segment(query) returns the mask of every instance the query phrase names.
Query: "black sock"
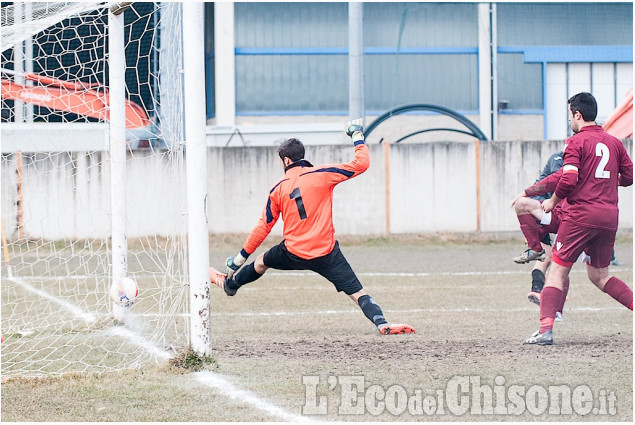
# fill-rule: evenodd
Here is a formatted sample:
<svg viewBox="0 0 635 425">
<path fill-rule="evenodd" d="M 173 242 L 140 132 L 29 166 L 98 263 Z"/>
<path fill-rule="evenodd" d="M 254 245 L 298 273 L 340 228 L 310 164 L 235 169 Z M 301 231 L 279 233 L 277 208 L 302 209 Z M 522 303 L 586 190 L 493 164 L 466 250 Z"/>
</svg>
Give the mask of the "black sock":
<svg viewBox="0 0 635 425">
<path fill-rule="evenodd" d="M 534 269 L 533 271 L 532 269 L 532 292 L 540 293 L 542 290 L 544 286 L 545 282 L 545 275 L 542 271 L 538 269 Z"/>
<path fill-rule="evenodd" d="M 232 279 L 229 279 L 226 284 L 231 289 L 237 289 L 242 286 L 246 284 L 254 281 L 260 278 L 262 275 L 256 272 L 255 269 L 254 263 L 250 263 L 250 264 L 244 267 L 235 274 Z"/>
<path fill-rule="evenodd" d="M 379 305 L 368 295 L 362 295 L 358 300 L 358 304 L 361 309 L 367 318 L 373 322 L 377 327 L 388 322 L 385 319 L 382 311 Z"/>
</svg>

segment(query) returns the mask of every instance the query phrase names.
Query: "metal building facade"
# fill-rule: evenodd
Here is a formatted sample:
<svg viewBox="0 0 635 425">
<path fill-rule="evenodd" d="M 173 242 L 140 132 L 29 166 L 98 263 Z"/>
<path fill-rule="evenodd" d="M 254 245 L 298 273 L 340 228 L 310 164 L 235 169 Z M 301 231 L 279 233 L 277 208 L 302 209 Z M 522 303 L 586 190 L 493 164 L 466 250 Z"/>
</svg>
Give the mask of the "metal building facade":
<svg viewBox="0 0 635 425">
<path fill-rule="evenodd" d="M 492 108 L 502 116 L 533 116 L 544 123 L 542 133 L 545 138 L 557 137 L 563 131 L 562 124 L 550 122 L 550 115 L 561 101 L 560 97 L 578 89 L 595 92 L 606 116 L 632 85 L 633 4 L 626 3 L 492 3 L 493 14 L 490 22 L 494 47 L 492 57 L 496 90 Z M 348 115 L 348 3 L 235 2 L 233 6 L 234 58 L 235 116 L 311 116 Z M 451 108 L 467 115 L 478 115 L 483 104 L 478 98 L 489 95 L 479 85 L 481 79 L 490 77 L 479 72 L 479 3 L 367 2 L 363 10 L 365 106 L 368 115 L 378 115 L 395 106 L 410 103 L 429 103 Z M 207 3 L 208 118 L 215 118 L 214 83 L 215 56 L 213 48 L 214 4 Z M 549 85 L 555 85 L 560 94 L 550 101 Z"/>
</svg>

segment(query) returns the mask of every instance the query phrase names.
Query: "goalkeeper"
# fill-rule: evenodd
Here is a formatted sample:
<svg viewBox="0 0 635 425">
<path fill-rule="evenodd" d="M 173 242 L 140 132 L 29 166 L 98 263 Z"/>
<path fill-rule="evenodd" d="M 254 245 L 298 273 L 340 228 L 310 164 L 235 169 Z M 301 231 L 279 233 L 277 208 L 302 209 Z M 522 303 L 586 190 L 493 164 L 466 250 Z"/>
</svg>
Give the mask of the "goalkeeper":
<svg viewBox="0 0 635 425">
<path fill-rule="evenodd" d="M 344 292 L 358 305 L 366 317 L 373 322 L 381 334 L 394 334 L 415 333 L 415 328 L 405 324 L 391 324 L 387 322 L 380 307 L 365 290 L 341 251 L 335 238 L 332 217 L 333 190 L 336 185 L 359 175 L 368 169 L 370 162 L 369 150 L 364 141 L 363 127 L 360 119 L 347 122 L 346 132 L 354 144 L 355 155 L 352 161 L 342 164 L 314 166 L 304 158 L 305 150 L 302 142 L 294 138 L 287 139 L 277 148 L 285 173 L 284 177 L 270 189 L 268 200 L 258 223 L 251 233 L 238 254 L 227 259 L 225 275 L 210 267 L 210 280 L 225 291 L 228 296 L 234 296 L 240 287 L 260 278 L 268 268 L 283 270 L 312 270 L 332 282 L 338 292 Z M 256 260 L 239 270 L 246 260 L 261 244 L 268 235 L 281 214 L 284 222 L 283 232 L 284 240 L 278 245 L 259 255 Z"/>
</svg>

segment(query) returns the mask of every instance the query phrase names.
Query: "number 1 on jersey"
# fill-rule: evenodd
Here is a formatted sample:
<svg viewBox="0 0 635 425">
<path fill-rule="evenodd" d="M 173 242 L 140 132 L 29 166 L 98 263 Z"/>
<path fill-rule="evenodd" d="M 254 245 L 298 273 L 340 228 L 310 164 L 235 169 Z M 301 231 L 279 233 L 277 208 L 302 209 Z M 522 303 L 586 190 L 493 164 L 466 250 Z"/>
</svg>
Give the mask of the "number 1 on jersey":
<svg viewBox="0 0 635 425">
<path fill-rule="evenodd" d="M 290 199 L 295 199 L 301 221 L 307 218 L 307 216 L 299 188 L 294 188 L 290 195 L 289 194 Z"/>
</svg>

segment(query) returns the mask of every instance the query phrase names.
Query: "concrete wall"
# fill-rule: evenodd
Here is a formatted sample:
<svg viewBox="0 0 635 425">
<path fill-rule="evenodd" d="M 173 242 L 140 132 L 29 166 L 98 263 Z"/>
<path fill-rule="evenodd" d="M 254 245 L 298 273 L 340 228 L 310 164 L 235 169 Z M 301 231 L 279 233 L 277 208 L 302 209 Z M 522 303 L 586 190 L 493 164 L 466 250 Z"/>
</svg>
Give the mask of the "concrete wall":
<svg viewBox="0 0 635 425">
<path fill-rule="evenodd" d="M 390 147 L 390 229 L 393 233 L 428 232 L 443 231 L 469 232 L 477 230 L 476 185 L 476 152 L 474 143 L 439 142 L 422 144 L 395 144 Z"/>
<path fill-rule="evenodd" d="M 485 231 L 517 231 L 519 226 L 509 202 L 539 175 L 548 157 L 563 146 L 563 141 L 511 141 L 507 142 L 481 142 L 480 147 L 480 224 L 477 219 L 477 151 L 475 142 L 406 143 L 390 145 L 388 152 L 384 144 L 370 144 L 371 166 L 366 173 L 335 188 L 334 224 L 338 234 L 383 234 L 389 229 L 391 233 L 422 233 L 439 231 L 462 232 Z M 109 165 L 106 152 L 64 152 L 55 154 L 22 155 L 24 230 L 28 236 L 36 238 L 102 238 L 108 236 L 110 224 Z M 268 192 L 284 173 L 274 146 L 208 148 L 208 211 L 209 231 L 215 233 L 242 233 L 250 231 L 256 223 L 265 205 Z M 169 235 L 186 231 L 186 191 L 184 158 L 178 153 L 147 151 L 129 151 L 127 172 L 128 176 L 129 237 L 152 234 Z M 2 217 L 9 238 L 17 236 L 16 173 L 16 153 L 2 156 Z M 306 157 L 316 165 L 349 162 L 353 156 L 353 147 L 349 144 L 307 146 Z M 620 228 L 633 228 L 633 188 L 620 188 Z M 272 233 L 280 236 L 282 228 L 278 222 Z M 633 140 L 626 140 L 626 147 L 631 153 Z"/>
</svg>

